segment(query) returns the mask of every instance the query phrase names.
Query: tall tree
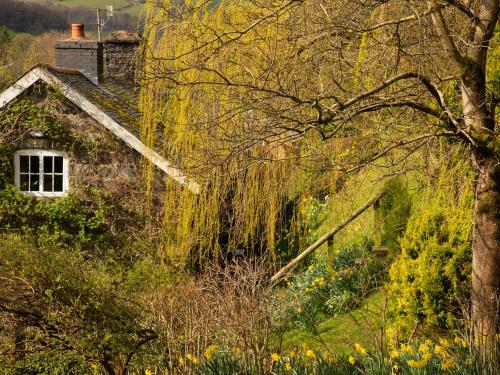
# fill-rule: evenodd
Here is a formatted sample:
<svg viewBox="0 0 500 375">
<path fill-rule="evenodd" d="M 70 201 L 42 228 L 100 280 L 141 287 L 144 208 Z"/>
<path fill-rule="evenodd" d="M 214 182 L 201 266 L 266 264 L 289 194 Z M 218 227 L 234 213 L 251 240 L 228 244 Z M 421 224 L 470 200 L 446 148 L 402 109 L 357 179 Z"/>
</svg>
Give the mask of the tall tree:
<svg viewBox="0 0 500 375">
<path fill-rule="evenodd" d="M 493 339 L 497 331 L 500 282 L 500 144 L 496 114 L 499 84 L 498 34 L 495 30 L 499 16 L 499 0 L 300 0 L 224 2 L 193 1 L 180 5 L 175 0 L 149 1 L 143 77 L 144 136 L 153 141 L 160 123 L 171 144 L 166 151 L 183 158 L 182 166 L 199 175 L 202 171 L 212 173 L 220 165 L 240 177 L 239 169 L 252 170 L 257 162 L 266 169 L 272 160 L 281 166 L 276 176 L 293 176 L 298 165 L 349 173 L 378 161 L 394 166 L 405 162 L 410 154 L 441 136 L 467 147 L 476 172 L 473 246 L 472 311 L 475 331 L 481 341 L 486 337 Z M 219 183 L 227 185 L 232 197 L 242 197 L 230 215 L 254 218 L 265 204 L 276 216 L 276 194 L 263 195 L 261 189 L 218 178 Z M 253 194 L 261 194 L 255 206 L 255 210 L 250 209 Z M 233 229 L 246 220 L 229 220 Z M 280 190 L 284 181 L 293 185 L 293 177 L 277 183 Z"/>
</svg>

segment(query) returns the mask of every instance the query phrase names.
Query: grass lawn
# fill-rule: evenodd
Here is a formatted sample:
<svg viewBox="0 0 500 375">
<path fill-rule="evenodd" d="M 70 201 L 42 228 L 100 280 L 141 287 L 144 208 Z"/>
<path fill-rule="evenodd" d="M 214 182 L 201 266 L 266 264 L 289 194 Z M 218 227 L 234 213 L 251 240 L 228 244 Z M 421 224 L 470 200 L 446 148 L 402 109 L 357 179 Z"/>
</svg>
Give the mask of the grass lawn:
<svg viewBox="0 0 500 375">
<path fill-rule="evenodd" d="M 383 292 L 378 291 L 371 294 L 362 304 L 359 308 L 354 310 L 350 313 L 339 315 L 335 317 L 326 317 L 318 326 L 319 337 L 313 335 L 303 330 L 293 330 L 286 333 L 283 339 L 283 349 L 301 347 L 303 343 L 307 343 L 311 347 L 319 352 L 323 352 L 327 348 L 331 351 L 341 353 L 350 353 L 354 352 L 354 344 L 359 343 L 368 348 L 374 348 L 375 337 L 379 338 L 382 324 L 382 313 L 385 301 Z"/>
</svg>

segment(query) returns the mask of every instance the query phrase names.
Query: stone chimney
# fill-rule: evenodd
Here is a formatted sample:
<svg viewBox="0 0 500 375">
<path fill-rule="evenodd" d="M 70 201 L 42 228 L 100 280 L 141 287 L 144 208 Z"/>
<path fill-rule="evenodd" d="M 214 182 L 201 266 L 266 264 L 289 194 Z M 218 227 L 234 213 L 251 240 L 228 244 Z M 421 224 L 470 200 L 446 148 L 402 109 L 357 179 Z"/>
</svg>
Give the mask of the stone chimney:
<svg viewBox="0 0 500 375">
<path fill-rule="evenodd" d="M 138 34 L 125 31 L 117 31 L 111 33 L 110 37 L 104 41 L 105 53 L 105 70 L 107 76 L 121 76 L 129 79 L 133 79 L 137 63 L 136 54 L 141 41 L 141 36 Z"/>
<path fill-rule="evenodd" d="M 90 40 L 85 37 L 84 24 L 73 24 L 71 38 L 69 39 L 56 42 L 56 66 L 60 68 L 74 69 L 79 71 L 96 85 L 103 82 L 104 55 L 103 44 L 94 40 Z"/>
</svg>

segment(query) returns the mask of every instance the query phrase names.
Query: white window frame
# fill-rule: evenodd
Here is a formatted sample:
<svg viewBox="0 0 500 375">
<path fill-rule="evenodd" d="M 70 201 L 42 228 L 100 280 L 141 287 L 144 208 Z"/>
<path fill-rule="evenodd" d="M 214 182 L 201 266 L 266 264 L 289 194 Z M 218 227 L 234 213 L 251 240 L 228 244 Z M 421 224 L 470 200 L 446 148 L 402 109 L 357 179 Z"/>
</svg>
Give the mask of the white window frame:
<svg viewBox="0 0 500 375">
<path fill-rule="evenodd" d="M 52 150 L 27 149 L 17 151 L 14 155 L 15 175 L 15 184 L 18 190 L 23 194 L 39 197 L 60 197 L 66 195 L 69 189 L 69 179 L 68 175 L 69 167 L 69 159 L 67 154 L 63 152 Z M 62 173 L 63 179 L 63 192 L 43 192 L 43 156 L 53 156 L 63 157 L 63 169 Z M 21 175 L 20 168 L 20 156 L 37 156 L 39 159 L 39 191 L 21 191 L 20 176 Z"/>
</svg>

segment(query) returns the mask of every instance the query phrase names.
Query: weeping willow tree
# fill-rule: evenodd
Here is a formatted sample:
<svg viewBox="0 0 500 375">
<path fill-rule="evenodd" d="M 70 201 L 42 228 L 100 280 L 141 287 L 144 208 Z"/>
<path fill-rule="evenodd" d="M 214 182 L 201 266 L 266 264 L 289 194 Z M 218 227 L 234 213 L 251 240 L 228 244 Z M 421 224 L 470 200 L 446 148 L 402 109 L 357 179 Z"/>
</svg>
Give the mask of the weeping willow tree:
<svg viewBox="0 0 500 375">
<path fill-rule="evenodd" d="M 436 138 L 445 137 L 451 142 L 462 144 L 475 167 L 476 174 L 473 249 L 473 313 L 477 334 L 494 337 L 498 324 L 498 315 L 495 309 L 500 289 L 500 229 L 498 211 L 500 199 L 500 143 L 495 119 L 498 87 L 498 36 L 495 32 L 499 11 L 499 0 L 359 1 L 346 0 L 196 1 L 155 0 L 147 3 L 141 106 L 144 113 L 143 136 L 149 143 L 161 145 L 165 154 L 204 187 L 196 197 L 174 186 L 166 201 L 166 238 L 173 238 L 170 248 L 173 255 L 192 253 L 195 248 L 200 258 L 220 255 L 222 243 L 230 250 L 242 246 L 264 249 L 274 256 L 273 248 L 283 215 L 283 204 L 301 192 L 333 186 L 336 176 L 355 172 L 368 165 L 376 164 L 394 173 L 403 172 L 423 148 L 431 149 Z"/>
<path fill-rule="evenodd" d="M 287 97 L 279 98 L 271 91 L 253 92 L 249 86 L 259 85 L 264 88 L 267 80 L 273 79 L 271 70 L 267 78 L 261 76 L 264 61 L 270 58 L 281 63 L 286 62 L 281 53 L 290 54 L 294 50 L 286 42 L 290 31 L 280 29 L 281 18 L 285 21 L 291 16 L 286 12 L 291 4 L 272 7 L 272 15 L 258 27 L 251 27 L 257 20 L 265 19 L 268 10 L 250 3 L 237 4 L 229 2 L 216 5 L 203 2 L 182 6 L 166 1 L 160 4 L 149 3 L 141 99 L 141 108 L 144 114 L 142 134 L 150 146 L 161 144 L 163 151 L 185 173 L 202 186 L 198 195 L 183 187 L 171 186 L 165 201 L 165 236 L 168 255 L 180 260 L 195 256 L 200 263 L 209 258 L 218 257 L 242 247 L 253 253 L 266 253 L 275 259 L 275 247 L 286 213 L 285 207 L 304 191 L 313 192 L 313 183 L 308 177 L 318 169 L 310 161 L 321 146 L 319 134 L 310 134 L 304 139 L 303 134 L 281 127 L 287 108 L 306 119 L 312 109 L 294 105 Z M 218 72 L 225 61 L 210 58 L 219 43 L 215 36 L 219 34 L 224 41 L 224 55 L 233 56 L 223 76 Z M 241 34 L 238 43 L 230 43 L 236 34 L 228 25 L 249 29 Z M 226 84 L 228 80 L 245 80 L 248 84 L 235 86 Z M 277 107 L 284 107 L 283 115 L 276 116 Z M 288 49 L 278 53 L 280 46 Z M 349 149 L 344 145 L 338 149 Z"/>
</svg>

